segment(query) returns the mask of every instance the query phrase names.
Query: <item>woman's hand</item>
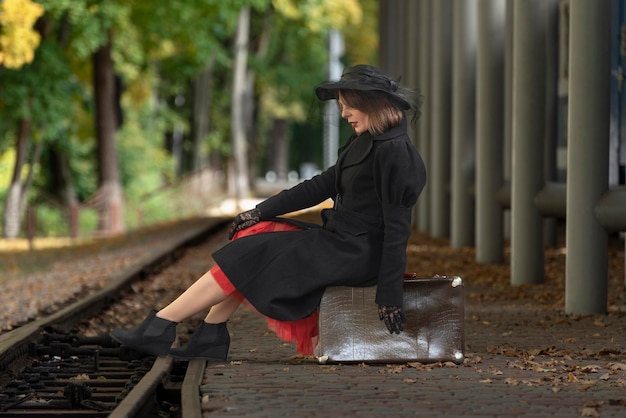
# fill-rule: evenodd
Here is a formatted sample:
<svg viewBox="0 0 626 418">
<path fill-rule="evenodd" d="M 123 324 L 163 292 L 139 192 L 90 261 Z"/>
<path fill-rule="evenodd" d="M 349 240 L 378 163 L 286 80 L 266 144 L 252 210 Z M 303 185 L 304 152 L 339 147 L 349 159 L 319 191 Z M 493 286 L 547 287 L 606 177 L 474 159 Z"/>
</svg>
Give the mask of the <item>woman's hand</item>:
<svg viewBox="0 0 626 418">
<path fill-rule="evenodd" d="M 394 333 L 399 334 L 403 329 L 403 324 L 407 321 L 401 307 L 391 306 L 379 305 L 378 311 L 380 320 L 384 321 L 387 328 L 392 335 Z"/>
<path fill-rule="evenodd" d="M 261 220 L 261 212 L 257 207 L 248 211 L 238 214 L 231 225 L 229 232 L 228 239 L 231 240 L 236 233 L 257 223 Z"/>
</svg>

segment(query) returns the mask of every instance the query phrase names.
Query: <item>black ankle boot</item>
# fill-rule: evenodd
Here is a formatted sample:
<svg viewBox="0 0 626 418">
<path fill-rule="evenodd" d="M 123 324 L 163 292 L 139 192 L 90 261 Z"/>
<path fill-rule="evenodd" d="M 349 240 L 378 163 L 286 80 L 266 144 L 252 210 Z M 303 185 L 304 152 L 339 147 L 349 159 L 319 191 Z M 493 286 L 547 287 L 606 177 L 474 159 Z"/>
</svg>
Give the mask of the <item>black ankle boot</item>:
<svg viewBox="0 0 626 418">
<path fill-rule="evenodd" d="M 137 328 L 129 330 L 115 329 L 110 334 L 112 338 L 123 345 L 139 351 L 159 356 L 166 355 L 169 351 L 170 347 L 176 338 L 176 327 L 177 323 L 160 318 L 156 316 L 156 312 L 154 309 L 148 316 Z"/>
<path fill-rule="evenodd" d="M 201 359 L 206 360 L 226 360 L 229 348 L 230 338 L 225 322 L 217 324 L 211 324 L 201 321 L 196 328 L 189 342 L 186 346 L 179 348 L 174 348 L 170 350 L 170 355 L 176 359 L 185 360 Z"/>
</svg>

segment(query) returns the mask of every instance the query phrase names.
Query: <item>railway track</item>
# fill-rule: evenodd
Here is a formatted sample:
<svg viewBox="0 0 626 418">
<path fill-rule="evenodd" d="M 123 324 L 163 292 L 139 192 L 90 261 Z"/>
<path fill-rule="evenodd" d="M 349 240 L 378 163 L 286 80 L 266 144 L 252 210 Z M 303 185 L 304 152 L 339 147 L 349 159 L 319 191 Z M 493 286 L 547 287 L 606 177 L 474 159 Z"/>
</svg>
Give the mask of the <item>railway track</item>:
<svg viewBox="0 0 626 418">
<path fill-rule="evenodd" d="M 226 219 L 216 219 L 209 222 L 205 221 L 186 229 L 181 236 L 170 240 L 158 250 L 148 254 L 132 266 L 117 272 L 106 287 L 66 306 L 58 311 L 0 335 L 0 417 L 36 417 L 53 416 L 76 417 L 201 417 L 199 387 L 205 368 L 205 361 L 178 362 L 170 358 L 149 356 L 120 346 L 106 334 L 87 337 L 76 333 L 76 325 L 100 313 L 136 282 L 151 276 L 175 262 L 187 247 L 207 239 L 226 224 Z"/>
</svg>

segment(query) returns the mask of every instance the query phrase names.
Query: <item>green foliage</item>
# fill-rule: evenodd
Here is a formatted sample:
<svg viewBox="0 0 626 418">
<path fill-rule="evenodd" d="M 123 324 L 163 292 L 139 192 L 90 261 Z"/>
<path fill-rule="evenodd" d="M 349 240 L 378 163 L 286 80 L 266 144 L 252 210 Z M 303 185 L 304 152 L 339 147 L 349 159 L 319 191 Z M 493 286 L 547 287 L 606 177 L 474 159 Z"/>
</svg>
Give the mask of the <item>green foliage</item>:
<svg viewBox="0 0 626 418">
<path fill-rule="evenodd" d="M 342 28 L 346 46 L 345 59 L 346 65 L 364 64 L 377 65 L 378 59 L 378 36 L 379 0 L 359 0 L 363 11 L 363 18 L 357 25 L 348 25 Z"/>
<path fill-rule="evenodd" d="M 154 192 L 176 182 L 173 160 L 165 144 L 167 136 L 175 126 L 188 134 L 190 125 L 191 81 L 213 61 L 213 88 L 211 92 L 210 131 L 203 145 L 203 154 L 211 152 L 227 156 L 230 151 L 230 89 L 232 78 L 233 39 L 240 9 L 244 6 L 252 6 L 249 65 L 255 73 L 255 96 L 262 99 L 257 122 L 260 146 L 269 143 L 268 132 L 271 119 L 280 117 L 310 127 L 299 130 L 292 144 L 292 166 L 297 169 L 299 163 L 321 153 L 321 133 L 310 126 L 319 127 L 320 120 L 311 117 L 318 105 L 313 93 L 314 86 L 326 77 L 327 47 L 327 28 L 338 27 L 346 34 L 347 66 L 353 60 L 375 60 L 377 0 L 168 0 L 33 0 L 45 7 L 45 13 L 39 25 L 43 39 L 32 63 L 17 70 L 2 69 L 0 77 L 0 189 L 6 187 L 12 153 L 6 153 L 15 145 L 15 132 L 19 119 L 31 119 L 32 138 L 68 156 L 74 187 L 81 202 L 93 196 L 98 186 L 94 131 L 92 54 L 106 42 L 108 32 L 112 35 L 114 67 L 123 82 L 122 103 L 124 122 L 117 134 L 119 162 L 129 224 L 161 220 L 180 215 L 184 210 L 172 195 Z M 52 169 L 45 152 L 42 164 L 36 171 L 32 200 L 47 206 L 41 222 L 57 234 L 54 223 L 64 224 L 62 215 L 52 215 L 59 209 L 41 197 L 52 192 Z M 86 209 L 81 228 L 95 228 L 97 223 L 95 212 Z M 174 97 L 185 98 L 185 106 L 176 106 Z M 268 35 L 267 49 L 260 48 Z"/>
<path fill-rule="evenodd" d="M 140 196 L 156 189 L 161 186 L 164 180 L 173 181 L 174 173 L 173 161 L 171 157 L 162 146 L 165 128 L 162 118 L 156 117 L 147 105 L 144 109 L 136 109 L 128 108 L 126 112 L 126 121 L 118 134 L 118 146 L 120 161 L 122 183 L 127 196 Z"/>
<path fill-rule="evenodd" d="M 93 52 L 106 43 L 108 30 L 117 24 L 121 26 L 127 24 L 130 11 L 126 1 L 122 0 L 117 1 L 111 0 L 37 0 L 38 3 L 42 4 L 49 18 L 57 22 L 67 19 L 67 23 L 71 26 L 71 34 L 70 45 L 71 53 L 81 60 L 89 58 Z"/>
<path fill-rule="evenodd" d="M 41 45 L 36 52 L 34 61 L 18 70 L 12 70 L 6 69 L 0 73 L 0 85 L 2 85 L 2 95 L 0 95 L 0 112 L 3 116 L 0 123 L 0 130 L 4 131 L 8 128 L 6 124 L 15 124 L 22 119 L 30 120 L 39 137 L 47 139 L 57 136 L 63 131 L 72 120 L 71 105 L 72 97 L 80 91 L 80 87 L 72 77 L 69 67 L 59 52 L 57 44 L 46 40 Z"/>
<path fill-rule="evenodd" d="M 46 205 L 38 205 L 36 211 L 35 216 L 36 218 L 37 236 L 59 237 L 69 235 L 68 220 L 58 208 Z"/>
</svg>

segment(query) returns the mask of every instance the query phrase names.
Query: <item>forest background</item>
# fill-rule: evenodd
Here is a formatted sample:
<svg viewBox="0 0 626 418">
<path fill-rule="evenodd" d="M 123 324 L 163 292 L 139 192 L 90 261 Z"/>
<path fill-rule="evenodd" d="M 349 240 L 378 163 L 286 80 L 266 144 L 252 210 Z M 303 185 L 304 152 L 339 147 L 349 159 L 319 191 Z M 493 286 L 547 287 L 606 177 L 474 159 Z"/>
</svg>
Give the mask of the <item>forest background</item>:
<svg viewBox="0 0 626 418">
<path fill-rule="evenodd" d="M 328 77 L 328 31 L 339 30 L 345 39 L 344 66 L 360 63 L 376 64 L 378 45 L 378 0 L 123 0 L 0 0 L 0 194 L 3 237 L 106 235 L 201 212 L 209 205 L 229 196 L 242 197 L 255 192 L 255 180 L 272 171 L 279 182 L 306 163 L 322 167 L 322 111 L 312 89 Z"/>
</svg>

